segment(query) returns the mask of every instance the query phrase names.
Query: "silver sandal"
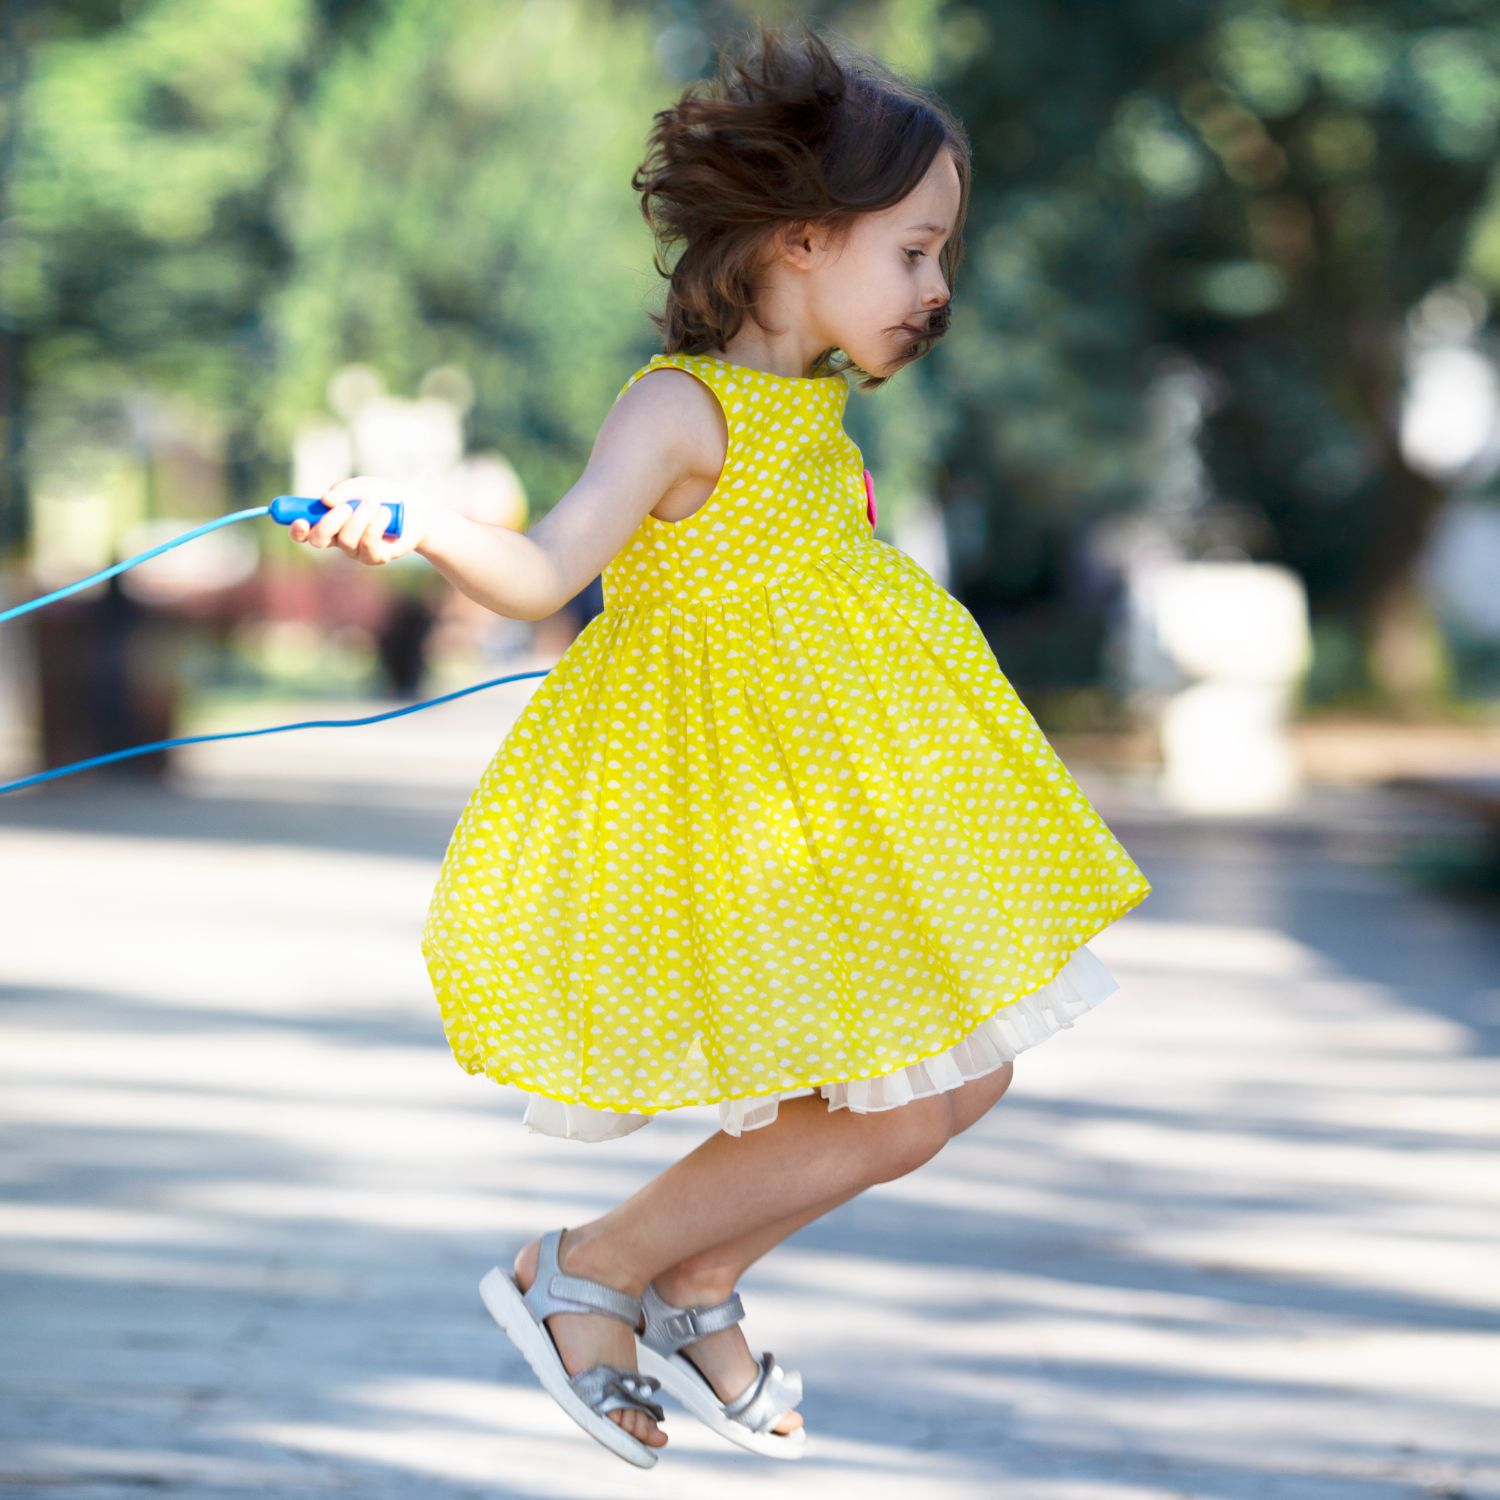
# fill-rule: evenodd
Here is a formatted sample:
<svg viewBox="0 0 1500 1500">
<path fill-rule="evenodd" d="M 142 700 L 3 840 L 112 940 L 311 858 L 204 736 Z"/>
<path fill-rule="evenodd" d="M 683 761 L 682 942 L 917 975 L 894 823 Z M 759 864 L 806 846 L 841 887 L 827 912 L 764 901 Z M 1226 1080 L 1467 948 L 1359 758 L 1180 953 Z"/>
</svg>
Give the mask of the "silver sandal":
<svg viewBox="0 0 1500 1500">
<path fill-rule="evenodd" d="M 565 1228 L 548 1232 L 541 1237 L 535 1279 L 523 1294 L 512 1273 L 496 1265 L 481 1280 L 480 1292 L 488 1311 L 525 1358 L 543 1387 L 582 1428 L 613 1453 L 642 1468 L 655 1465 L 659 1453 L 609 1417 L 608 1412 L 622 1408 L 644 1411 L 660 1424 L 666 1420 L 663 1407 L 652 1400 L 661 1382 L 647 1374 L 602 1362 L 570 1376 L 544 1318 L 556 1312 L 605 1313 L 638 1328 L 642 1315 L 642 1299 L 593 1280 L 561 1271 L 557 1254 Z"/>
<path fill-rule="evenodd" d="M 645 1325 L 637 1330 L 638 1364 L 707 1426 L 733 1443 L 763 1456 L 791 1459 L 804 1457 L 808 1437 L 803 1426 L 784 1434 L 770 1429 L 779 1416 L 797 1406 L 803 1398 L 801 1373 L 784 1371 L 769 1350 L 760 1355 L 760 1371 L 741 1394 L 727 1402 L 721 1400 L 707 1378 L 682 1350 L 685 1345 L 741 1321 L 745 1314 L 738 1292 L 718 1304 L 677 1308 L 663 1301 L 652 1283 L 646 1286 L 641 1300 Z"/>
</svg>

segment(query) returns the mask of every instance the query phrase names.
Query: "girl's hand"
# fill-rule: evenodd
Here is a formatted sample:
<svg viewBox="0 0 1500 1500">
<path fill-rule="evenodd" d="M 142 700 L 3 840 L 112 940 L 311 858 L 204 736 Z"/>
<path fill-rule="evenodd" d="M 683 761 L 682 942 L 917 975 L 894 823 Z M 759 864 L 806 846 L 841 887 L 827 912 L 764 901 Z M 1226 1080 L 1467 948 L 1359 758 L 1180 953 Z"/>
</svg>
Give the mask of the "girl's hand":
<svg viewBox="0 0 1500 1500">
<path fill-rule="evenodd" d="M 355 476 L 338 481 L 318 497 L 329 510 L 312 525 L 300 518 L 288 528 L 293 541 L 308 541 L 313 547 L 324 548 L 334 544 L 353 558 L 370 565 L 383 565 L 417 549 L 431 529 L 436 501 L 422 494 L 410 482 L 367 476 Z M 399 501 L 404 504 L 402 536 L 388 540 L 383 537 L 393 515 L 388 503 Z"/>
</svg>

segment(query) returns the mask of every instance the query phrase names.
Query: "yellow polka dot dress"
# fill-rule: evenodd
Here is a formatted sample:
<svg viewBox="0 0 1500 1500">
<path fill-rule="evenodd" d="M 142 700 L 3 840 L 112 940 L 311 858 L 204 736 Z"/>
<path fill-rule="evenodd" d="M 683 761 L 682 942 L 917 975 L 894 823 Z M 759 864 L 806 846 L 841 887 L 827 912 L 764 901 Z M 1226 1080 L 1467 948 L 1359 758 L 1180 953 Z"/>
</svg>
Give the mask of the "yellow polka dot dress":
<svg viewBox="0 0 1500 1500">
<path fill-rule="evenodd" d="M 647 518 L 603 572 L 604 605 L 535 689 L 460 815 L 439 871 L 421 946 L 457 1064 L 526 1093 L 528 1130 L 590 1141 L 628 1134 L 662 1111 L 712 1103 L 729 1134 L 771 1124 L 780 1099 L 820 1092 L 834 1109 L 885 1110 L 979 1077 L 1066 1026 L 1119 987 L 1085 942 L 1146 898 L 1153 888 L 1087 800 L 1009 684 L 972 616 L 914 560 L 873 533 L 861 454 L 842 426 L 850 377 L 784 377 L 702 354 L 655 355 L 620 391 L 662 367 L 684 369 L 712 389 L 727 418 L 727 457 L 714 493 L 684 521 Z"/>
</svg>

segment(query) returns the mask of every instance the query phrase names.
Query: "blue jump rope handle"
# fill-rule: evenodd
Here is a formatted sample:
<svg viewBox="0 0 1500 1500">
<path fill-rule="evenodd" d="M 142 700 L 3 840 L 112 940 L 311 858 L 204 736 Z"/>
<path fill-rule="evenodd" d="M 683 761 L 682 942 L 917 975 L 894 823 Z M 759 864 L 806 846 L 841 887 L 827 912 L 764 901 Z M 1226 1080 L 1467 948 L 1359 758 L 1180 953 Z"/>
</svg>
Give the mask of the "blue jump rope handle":
<svg viewBox="0 0 1500 1500">
<path fill-rule="evenodd" d="M 303 519 L 311 524 L 318 521 L 332 509 L 316 497 L 281 495 L 274 498 L 269 507 L 269 513 L 272 519 L 288 527 L 296 520 Z M 393 512 L 390 526 L 383 534 L 383 539 L 392 540 L 400 538 L 402 530 L 404 506 L 402 502 L 382 502 Z"/>
</svg>

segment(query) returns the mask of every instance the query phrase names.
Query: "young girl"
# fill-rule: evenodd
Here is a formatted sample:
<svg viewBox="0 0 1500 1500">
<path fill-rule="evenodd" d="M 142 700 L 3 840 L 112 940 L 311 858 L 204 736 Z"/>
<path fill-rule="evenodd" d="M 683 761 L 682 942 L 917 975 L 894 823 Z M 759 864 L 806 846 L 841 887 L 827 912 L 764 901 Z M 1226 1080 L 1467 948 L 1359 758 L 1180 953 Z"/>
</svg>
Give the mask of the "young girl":
<svg viewBox="0 0 1500 1500">
<path fill-rule="evenodd" d="M 971 179 L 966 132 L 939 104 L 865 56 L 803 28 L 798 39 L 762 26 L 739 57 L 656 116 L 649 157 L 633 182 L 662 241 L 682 243 L 660 318 L 665 348 L 624 383 L 576 485 L 526 534 L 470 522 L 387 480 L 347 478 L 324 494 L 329 514 L 292 534 L 378 565 L 415 548 L 469 596 L 511 618 L 546 618 L 603 570 L 604 604 L 529 699 L 460 816 L 440 871 L 421 944 L 452 1052 L 464 1069 L 525 1090 L 530 1130 L 587 1141 L 621 1137 L 665 1110 L 715 1103 L 723 1129 L 600 1219 L 539 1234 L 481 1283 L 486 1304 L 564 1410 L 615 1453 L 644 1468 L 666 1442 L 661 1386 L 722 1435 L 758 1453 L 791 1458 L 805 1452 L 800 1378 L 746 1344 L 735 1286 L 743 1271 L 797 1229 L 871 1186 L 910 1172 L 986 1113 L 1011 1083 L 1013 1058 L 1085 1013 L 1119 986 L 1085 944 L 1153 889 L 1082 793 L 1010 686 L 971 615 L 906 554 L 879 540 L 863 457 L 842 426 L 851 369 L 873 390 L 928 350 L 945 329 Z M 406 535 L 386 543 L 384 499 L 407 501 Z"/>
</svg>

